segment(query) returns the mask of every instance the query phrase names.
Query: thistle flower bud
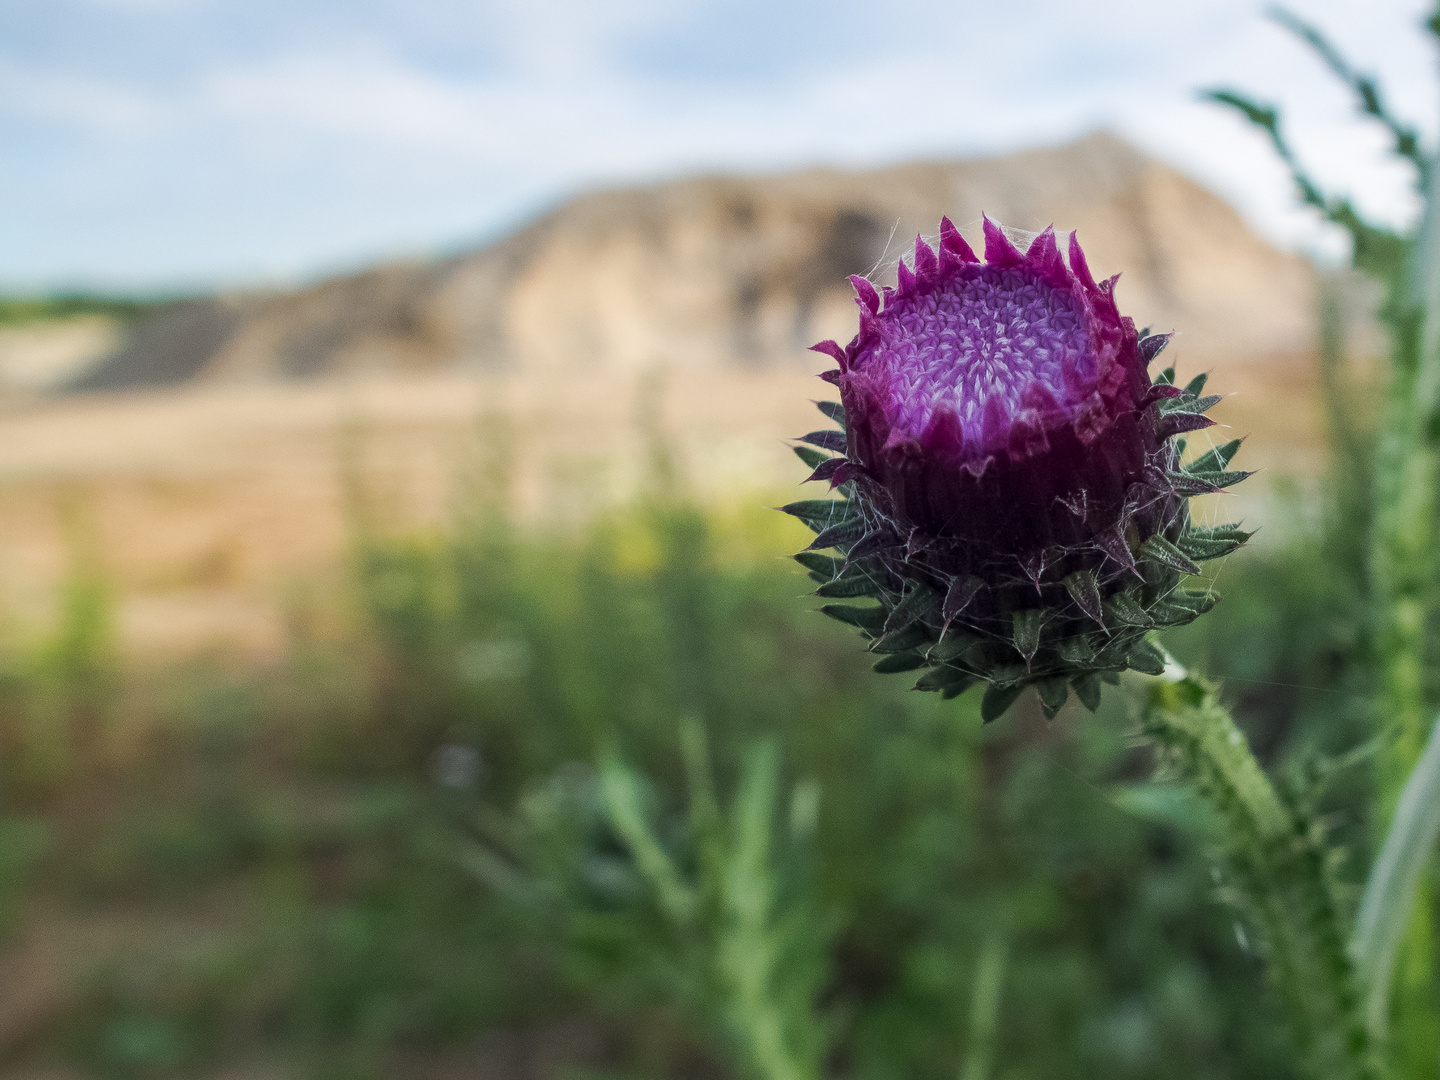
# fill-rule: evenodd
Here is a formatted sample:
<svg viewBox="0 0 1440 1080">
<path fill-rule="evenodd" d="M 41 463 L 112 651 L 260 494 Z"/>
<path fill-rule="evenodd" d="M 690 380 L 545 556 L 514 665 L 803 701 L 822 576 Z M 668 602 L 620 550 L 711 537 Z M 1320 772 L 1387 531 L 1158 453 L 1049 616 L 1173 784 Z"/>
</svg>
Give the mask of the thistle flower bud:
<svg viewBox="0 0 1440 1080">
<path fill-rule="evenodd" d="M 824 598 L 874 598 L 877 606 L 829 605 L 821 610 L 862 630 L 882 672 L 925 670 L 916 686 L 952 697 L 980 681 L 989 684 L 981 710 L 987 721 L 1002 714 L 1026 686 L 1036 686 L 1048 716 L 1064 705 L 1071 687 L 1092 711 L 1099 704 L 1100 686 L 1128 668 L 1158 674 L 1163 655 L 1146 637 L 1151 629 L 1188 623 L 1215 603 L 1213 595 L 1181 588 L 1199 562 L 1231 552 L 1249 536 L 1234 525 L 1196 528 L 1186 512 L 1189 496 L 1223 490 L 1249 474 L 1226 470 L 1239 440 L 1211 450 L 1182 466 L 1183 434 L 1213 425 L 1205 413 L 1219 398 L 1202 396 L 1205 375 L 1178 388 L 1172 368 L 1151 381 L 1146 369 L 1170 338 L 1141 332 L 1116 309 L 1113 278 L 1097 284 L 1072 233 L 1068 266 L 1049 227 L 1023 253 L 987 217 L 984 262 L 945 218 L 937 252 L 917 236 L 913 269 L 900 262 L 897 288 L 880 292 L 865 278 L 851 278 L 859 307 L 859 334 L 844 348 L 829 340 L 813 347 L 840 365 L 821 376 L 839 387 L 841 402 L 819 405 L 841 428 L 806 434 L 796 452 L 842 497 L 795 502 L 782 509 L 805 520 L 819 535 L 797 559 L 811 571 Z"/>
</svg>

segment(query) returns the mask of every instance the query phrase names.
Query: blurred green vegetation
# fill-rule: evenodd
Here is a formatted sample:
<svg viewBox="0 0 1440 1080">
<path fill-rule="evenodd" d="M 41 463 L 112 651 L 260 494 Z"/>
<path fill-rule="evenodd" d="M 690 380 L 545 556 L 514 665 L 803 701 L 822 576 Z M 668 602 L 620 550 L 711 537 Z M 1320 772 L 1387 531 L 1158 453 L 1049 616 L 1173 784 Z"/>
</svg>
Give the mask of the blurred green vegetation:
<svg viewBox="0 0 1440 1080">
<path fill-rule="evenodd" d="M 12 326 L 30 323 L 60 320 L 80 316 L 101 316 L 127 321 L 137 318 L 160 301 L 140 298 L 112 297 L 84 294 L 62 294 L 51 296 L 27 297 L 0 297 L 0 326 Z"/>
<path fill-rule="evenodd" d="M 1204 822 L 1177 790 L 1144 786 L 1153 766 L 1119 692 L 1098 716 L 1068 711 L 1047 723 L 1033 701 L 986 728 L 970 695 L 947 703 L 870 672 L 850 632 L 816 615 L 803 572 L 781 554 L 802 542 L 796 526 L 770 511 L 704 512 L 667 496 L 668 481 L 652 497 L 576 532 L 537 535 L 514 528 L 482 493 L 445 530 L 394 532 L 382 509 L 357 498 L 350 592 L 292 618 L 292 646 L 281 664 L 245 671 L 219 657 L 160 671 L 125 667 L 114 653 L 104 579 L 77 564 L 55 629 L 39 640 L 12 629 L 0 666 L 0 964 L 0 1070 L 64 1068 L 92 1077 L 196 1076 L 231 1068 L 296 1077 L 422 1076 L 451 1054 L 474 1076 L 853 1078 L 1282 1077 L 1293 1075 L 1283 1030 L 1256 959 L 1211 870 Z M 1293 770 L 1364 741 L 1353 625 L 1336 546 L 1300 531 L 1294 538 L 1231 558 L 1218 575 L 1225 602 L 1171 645 L 1219 677 L 1266 760 Z M 1337 831 L 1365 856 L 1369 776 L 1353 768 L 1329 778 Z"/>
</svg>

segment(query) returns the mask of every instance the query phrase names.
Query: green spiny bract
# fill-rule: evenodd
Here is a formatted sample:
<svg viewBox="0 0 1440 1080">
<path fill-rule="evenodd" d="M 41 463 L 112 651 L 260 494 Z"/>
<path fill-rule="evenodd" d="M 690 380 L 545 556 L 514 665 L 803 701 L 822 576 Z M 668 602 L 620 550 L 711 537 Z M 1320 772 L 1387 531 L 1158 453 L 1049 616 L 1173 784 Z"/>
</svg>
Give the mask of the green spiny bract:
<svg viewBox="0 0 1440 1080">
<path fill-rule="evenodd" d="M 980 262 L 946 219 L 939 254 L 917 238 L 916 273 L 901 264 L 899 290 L 884 289 L 885 309 L 870 282 L 854 278 L 862 329 L 846 349 L 829 342 L 816 347 L 840 362 L 822 377 L 839 385 L 843 403 L 821 402 L 820 409 L 840 427 L 805 434 L 795 449 L 817 480 L 829 481 L 840 497 L 798 501 L 781 509 L 800 518 L 818 535 L 798 558 L 818 583 L 826 614 L 859 628 L 883 672 L 922 671 L 915 688 L 954 697 L 976 683 L 988 684 L 981 710 L 986 721 L 999 717 L 1026 687 L 1035 686 L 1047 716 L 1060 710 L 1072 689 L 1087 708 L 1098 708 L 1101 684 L 1129 668 L 1158 675 L 1165 658 L 1148 636 L 1152 630 L 1188 623 L 1213 606 L 1215 596 L 1182 587 L 1201 562 L 1233 552 L 1250 535 L 1233 525 L 1200 528 L 1189 521 L 1187 498 L 1223 490 L 1249 474 L 1228 470 L 1238 439 L 1184 462 L 1184 433 L 1211 427 L 1204 375 L 1179 388 L 1169 368 L 1152 381 L 1145 371 L 1170 337 L 1140 332 L 1114 309 L 1113 280 L 1096 285 L 1073 238 L 1067 268 L 1048 229 L 1023 254 L 987 219 L 985 264 Z"/>
</svg>

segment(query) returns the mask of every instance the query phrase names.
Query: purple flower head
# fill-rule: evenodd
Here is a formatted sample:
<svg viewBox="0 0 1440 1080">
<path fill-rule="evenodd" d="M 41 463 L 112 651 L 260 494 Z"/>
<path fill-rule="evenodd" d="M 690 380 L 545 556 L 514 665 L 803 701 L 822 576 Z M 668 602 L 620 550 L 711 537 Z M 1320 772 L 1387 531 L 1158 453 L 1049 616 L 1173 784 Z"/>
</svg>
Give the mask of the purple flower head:
<svg viewBox="0 0 1440 1080">
<path fill-rule="evenodd" d="M 874 596 L 884 617 L 871 635 L 886 671 L 931 666 L 920 686 L 956 692 L 980 679 L 992 684 L 986 712 L 998 714 L 1027 684 L 1039 687 L 1047 710 L 1060 707 L 1071 684 L 1088 705 L 1099 699 L 1094 679 L 1132 666 L 1153 671 L 1160 655 L 1144 638 L 1147 629 L 1193 618 L 1214 600 L 1179 593 L 1179 575 L 1198 571 L 1193 562 L 1232 549 L 1245 536 L 1235 529 L 1217 538 L 1190 528 L 1185 499 L 1244 477 L 1223 471 L 1238 442 L 1182 469 L 1176 434 L 1209 426 L 1202 376 L 1182 391 L 1168 371 L 1152 384 L 1146 369 L 1169 335 L 1143 335 L 1116 309 L 1113 278 L 1097 285 L 1072 234 L 1067 264 L 1049 227 L 1023 253 L 987 217 L 983 263 L 946 218 L 937 252 L 917 237 L 913 269 L 900 263 L 897 288 L 879 292 L 864 278 L 852 278 L 860 311 L 859 332 L 846 348 L 829 341 L 816 346 L 840 365 L 822 376 L 840 387 L 844 432 L 816 432 L 801 441 L 844 455 L 824 458 L 805 446 L 801 453 L 846 499 L 795 504 L 815 516 L 829 506 L 814 548 L 834 548 L 844 555 L 834 566 L 820 566 L 814 553 L 803 559 L 822 582 L 821 595 Z"/>
</svg>

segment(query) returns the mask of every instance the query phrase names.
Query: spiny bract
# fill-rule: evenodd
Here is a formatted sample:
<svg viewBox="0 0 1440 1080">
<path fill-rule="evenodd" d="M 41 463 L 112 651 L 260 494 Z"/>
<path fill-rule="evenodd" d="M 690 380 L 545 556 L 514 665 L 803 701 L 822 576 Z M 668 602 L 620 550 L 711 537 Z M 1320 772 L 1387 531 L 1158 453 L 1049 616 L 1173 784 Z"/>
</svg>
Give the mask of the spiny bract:
<svg viewBox="0 0 1440 1080">
<path fill-rule="evenodd" d="M 883 673 L 926 669 L 916 687 L 955 696 L 979 681 L 988 684 L 981 711 L 987 721 L 1000 716 L 1026 687 L 1034 685 L 1049 716 L 1064 705 L 1071 687 L 1090 710 L 1098 707 L 1101 684 L 1128 668 L 1159 674 L 1163 654 L 1146 637 L 1151 629 L 1188 623 L 1214 604 L 1214 595 L 1181 588 L 1182 576 L 1199 572 L 1198 562 L 1227 554 L 1249 537 L 1235 525 L 1199 528 L 1188 520 L 1187 497 L 1222 490 L 1249 474 L 1226 470 L 1239 440 L 1219 446 L 1182 465 L 1183 433 L 1209 427 L 1203 374 L 1181 389 L 1168 369 L 1151 382 L 1146 370 L 1170 337 L 1139 332 L 1115 307 L 1113 278 L 1097 284 L 1072 233 L 1067 267 L 1049 227 L 1022 253 L 987 217 L 983 263 L 946 218 L 937 252 L 917 236 L 913 269 L 900 262 L 897 288 L 878 293 L 868 279 L 852 277 L 860 312 L 859 333 L 844 349 L 831 340 L 813 346 L 839 363 L 821 377 L 839 386 L 841 403 L 821 402 L 819 408 L 842 427 L 804 435 L 795 451 L 841 498 L 800 501 L 783 507 L 819 534 L 797 557 L 829 598 L 873 598 L 874 606 L 828 605 L 822 611 L 863 631 Z"/>
</svg>

